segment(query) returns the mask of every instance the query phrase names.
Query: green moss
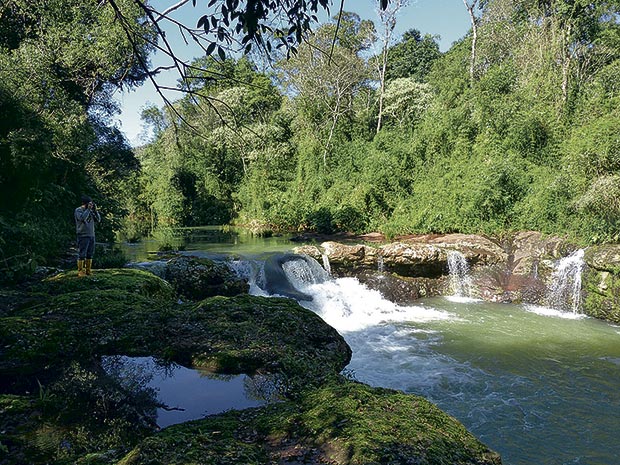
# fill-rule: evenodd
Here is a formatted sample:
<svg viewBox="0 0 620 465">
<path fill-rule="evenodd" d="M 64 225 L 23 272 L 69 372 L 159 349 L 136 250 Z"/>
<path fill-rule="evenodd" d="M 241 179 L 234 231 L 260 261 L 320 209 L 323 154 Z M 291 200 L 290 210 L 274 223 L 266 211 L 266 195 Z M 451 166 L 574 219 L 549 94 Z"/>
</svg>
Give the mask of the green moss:
<svg viewBox="0 0 620 465">
<path fill-rule="evenodd" d="M 40 371 L 62 366 L 72 360 L 83 360 L 104 355 L 154 356 L 223 373 L 252 373 L 258 370 L 285 374 L 291 385 L 290 390 L 296 386 L 319 381 L 325 376 L 334 376 L 350 361 L 351 351 L 344 339 L 318 316 L 289 299 L 273 299 L 243 295 L 235 297 L 214 297 L 195 305 L 182 305 L 164 302 L 121 290 L 89 290 L 53 296 L 46 303 L 14 312 L 12 316 L 0 319 L 0 342 L 3 352 L 0 358 L 0 373 L 6 376 L 33 375 Z"/>
<path fill-rule="evenodd" d="M 169 314 L 169 306 L 134 293 L 116 290 L 90 290 L 54 296 L 43 304 L 17 311 L 11 316 L 0 319 L 0 343 L 3 349 L 0 359 L 0 374 L 25 375 L 47 369 L 54 366 L 63 365 L 72 360 L 82 360 L 93 356 L 114 354 L 147 355 L 156 350 L 161 340 L 163 327 Z"/>
<path fill-rule="evenodd" d="M 413 463 L 422 465 L 441 464 L 461 465 L 470 464 L 501 464 L 499 456 L 482 444 L 458 422 L 421 397 L 341 380 L 323 388 L 305 393 L 296 403 L 285 402 L 257 409 L 228 413 L 168 428 L 161 433 L 146 440 L 123 459 L 117 465 L 142 465 L 158 463 L 175 464 L 199 463 L 204 464 L 218 464 L 237 463 L 260 464 L 281 463 L 291 460 L 297 463 L 368 464 L 398 464 Z"/>
<path fill-rule="evenodd" d="M 617 275 L 620 274 L 620 245 L 616 244 L 604 244 L 600 245 L 592 246 L 586 249 L 584 255 L 584 259 L 588 265 L 595 270 L 612 272 Z"/>
<path fill-rule="evenodd" d="M 0 426 L 3 447 L 0 447 L 0 463 L 5 465 L 42 464 L 74 464 L 80 459 L 78 463 L 111 463 L 112 459 L 116 460 L 155 430 L 155 413 L 158 404 L 154 390 L 140 384 L 129 384 L 123 379 L 108 375 L 96 364 L 86 367 L 73 363 L 57 379 L 45 386 L 39 384 L 38 393 L 34 396 L 0 395 Z M 2 450 L 6 456 L 2 458 Z"/>
<path fill-rule="evenodd" d="M 27 396 L 0 394 L 0 434 L 0 463 L 10 465 L 18 465 L 26 463 L 34 463 L 43 454 L 31 440 L 37 430 L 42 427 L 41 412 L 37 407 L 35 398 Z"/>
<path fill-rule="evenodd" d="M 234 296 L 240 294 L 247 294 L 249 286 L 246 280 L 240 278 L 223 263 L 213 261 L 209 259 L 190 256 L 179 256 L 172 259 L 167 263 L 165 276 L 175 290 L 182 298 L 196 301 L 213 296 Z"/>
<path fill-rule="evenodd" d="M 585 290 L 583 305 L 584 311 L 587 315 L 614 323 L 620 324 L 620 276 L 613 272 L 589 270 L 584 276 L 584 282 L 583 286 Z"/>
<path fill-rule="evenodd" d="M 207 299 L 192 307 L 185 307 L 170 321 L 170 350 L 175 352 L 175 359 L 190 361 L 192 365 L 224 373 L 252 372 L 258 370 L 285 374 L 292 390 L 306 383 L 320 382 L 325 376 L 332 376 L 342 370 L 350 361 L 351 350 L 342 337 L 316 314 L 302 307 L 290 299 L 267 298 L 245 295 L 232 297 L 216 297 Z"/>
<path fill-rule="evenodd" d="M 46 300 L 48 296 L 41 293 L 35 293 L 11 289 L 0 289 L 0 317 L 7 316 L 16 310 L 40 304 Z"/>
<path fill-rule="evenodd" d="M 56 295 L 80 291 L 105 290 L 111 289 L 139 294 L 146 297 L 157 298 L 168 300 L 173 298 L 173 289 L 167 282 L 152 274 L 141 270 L 120 268 L 122 269 L 109 269 L 93 270 L 92 276 L 78 277 L 76 271 L 70 271 L 53 276 L 32 287 L 33 292 L 38 292 Z"/>
</svg>

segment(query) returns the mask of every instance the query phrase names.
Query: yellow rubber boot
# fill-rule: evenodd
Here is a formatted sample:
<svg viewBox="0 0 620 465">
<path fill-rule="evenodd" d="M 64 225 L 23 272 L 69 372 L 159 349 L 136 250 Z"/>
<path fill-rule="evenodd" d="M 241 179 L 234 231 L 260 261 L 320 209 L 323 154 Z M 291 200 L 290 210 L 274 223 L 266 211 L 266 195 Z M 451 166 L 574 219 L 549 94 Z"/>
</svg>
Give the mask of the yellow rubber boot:
<svg viewBox="0 0 620 465">
<path fill-rule="evenodd" d="M 85 260 L 79 259 L 77 263 L 78 269 L 78 277 L 82 277 L 86 275 L 85 262 Z"/>
<path fill-rule="evenodd" d="M 91 275 L 92 261 L 92 259 L 86 259 L 85 262 L 85 274 L 87 275 Z"/>
</svg>

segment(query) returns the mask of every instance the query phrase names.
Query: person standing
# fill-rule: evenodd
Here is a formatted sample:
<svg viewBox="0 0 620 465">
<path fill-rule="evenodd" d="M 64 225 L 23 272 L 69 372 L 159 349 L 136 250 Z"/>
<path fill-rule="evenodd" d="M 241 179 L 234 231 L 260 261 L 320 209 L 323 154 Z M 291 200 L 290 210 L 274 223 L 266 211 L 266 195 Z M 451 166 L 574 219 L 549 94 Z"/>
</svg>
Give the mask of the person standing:
<svg viewBox="0 0 620 465">
<path fill-rule="evenodd" d="M 82 205 L 75 209 L 74 215 L 76 226 L 78 253 L 78 276 L 81 277 L 91 274 L 92 262 L 95 246 L 95 223 L 99 223 L 102 220 L 95 204 L 89 196 L 81 196 Z"/>
</svg>

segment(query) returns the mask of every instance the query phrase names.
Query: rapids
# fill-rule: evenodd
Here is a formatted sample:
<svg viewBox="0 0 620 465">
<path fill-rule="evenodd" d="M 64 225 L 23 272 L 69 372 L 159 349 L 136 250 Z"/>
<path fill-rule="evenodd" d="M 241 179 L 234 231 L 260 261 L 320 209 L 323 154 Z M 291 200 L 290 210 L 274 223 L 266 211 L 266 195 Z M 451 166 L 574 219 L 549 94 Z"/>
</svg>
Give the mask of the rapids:
<svg viewBox="0 0 620 465">
<path fill-rule="evenodd" d="M 293 285 L 313 299 L 299 303 L 316 312 L 343 335 L 353 349 L 353 359 L 346 371 L 360 381 L 376 386 L 393 388 L 425 396 L 460 421 L 483 441 L 501 454 L 504 465 L 616 465 L 620 456 L 620 328 L 582 315 L 574 311 L 573 302 L 566 308 L 554 308 L 487 303 L 460 296 L 422 300 L 415 306 L 398 306 L 384 299 L 380 293 L 367 288 L 354 278 L 333 278 L 306 259 L 283 267 Z M 272 252 L 290 250 L 290 243 L 284 238 L 270 238 L 262 241 L 240 235 L 210 244 L 200 239 L 189 244 L 193 254 L 235 256 L 228 264 L 250 281 L 250 293 L 266 296 L 264 262 Z"/>
<path fill-rule="evenodd" d="M 398 306 L 382 298 L 381 294 L 365 287 L 354 278 L 325 279 L 313 277 L 310 268 L 300 271 L 305 262 L 298 261 L 290 281 L 313 300 L 299 302 L 320 315 L 343 335 L 353 349 L 353 358 L 346 370 L 358 380 L 372 385 L 393 388 L 425 396 L 458 419 L 484 442 L 499 452 L 507 465 L 575 464 L 614 465 L 620 456 L 620 444 L 617 440 L 620 424 L 620 328 L 567 311 L 538 307 L 487 303 L 470 299 L 435 298 L 424 300 L 414 306 Z"/>
</svg>

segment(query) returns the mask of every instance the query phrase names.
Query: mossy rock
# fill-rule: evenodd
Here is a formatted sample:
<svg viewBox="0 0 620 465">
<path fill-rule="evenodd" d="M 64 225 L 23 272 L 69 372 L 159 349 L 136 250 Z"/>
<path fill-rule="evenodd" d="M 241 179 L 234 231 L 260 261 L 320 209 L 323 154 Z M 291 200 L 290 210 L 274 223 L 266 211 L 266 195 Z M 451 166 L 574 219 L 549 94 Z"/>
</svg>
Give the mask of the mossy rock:
<svg viewBox="0 0 620 465">
<path fill-rule="evenodd" d="M 180 256 L 172 259 L 167 263 L 165 274 L 166 280 L 171 283 L 178 295 L 188 300 L 201 300 L 208 297 L 220 295 L 225 296 L 234 296 L 240 294 L 247 294 L 249 287 L 247 281 L 239 277 L 234 273 L 223 263 L 216 262 L 208 259 L 188 256 Z"/>
<path fill-rule="evenodd" d="M 192 307 L 185 307 L 170 323 L 170 350 L 175 351 L 175 359 L 217 372 L 226 373 L 250 373 L 257 370 L 284 373 L 289 379 L 298 378 L 307 382 L 340 372 L 350 361 L 351 349 L 339 333 L 327 324 L 317 315 L 290 299 L 241 295 L 234 297 L 215 297 L 206 299 Z"/>
<path fill-rule="evenodd" d="M 0 438 L 0 463 L 4 465 L 21 465 L 27 463 L 41 463 L 48 455 L 40 448 L 45 448 L 45 444 L 37 439 L 37 432 L 45 428 L 41 412 L 34 397 L 6 394 L 0 394 Z"/>
<path fill-rule="evenodd" d="M 155 432 L 155 410 L 158 405 L 154 391 L 137 384 L 131 384 L 107 375 L 96 364 L 86 368 L 73 363 L 60 377 L 50 384 L 39 385 L 38 393 L 32 396 L 0 395 L 0 464 L 5 465 L 44 464 L 109 464 L 119 459 L 142 440 Z"/>
<path fill-rule="evenodd" d="M 423 398 L 387 389 L 375 388 L 362 384 L 342 380 L 317 390 L 307 392 L 296 403 L 286 402 L 244 411 L 233 411 L 201 420 L 170 427 L 144 441 L 120 461 L 116 465 L 142 465 L 164 463 L 171 465 L 195 463 L 219 465 L 236 463 L 253 464 L 293 463 L 304 464 L 352 464 L 485 465 L 501 465 L 500 457 L 479 441 L 457 421 Z"/>
<path fill-rule="evenodd" d="M 290 382 L 296 385 L 320 380 L 338 373 L 349 363 L 351 350 L 342 337 L 317 315 L 289 299 L 268 298 L 245 295 L 234 297 L 214 297 L 193 305 L 167 302 L 120 290 L 89 290 L 54 296 L 43 304 L 13 312 L 11 316 L 0 318 L 0 376 L 34 375 L 41 371 L 62 367 L 72 360 L 84 360 L 105 355 L 154 356 L 189 366 L 205 367 L 221 373 L 253 373 L 258 370 L 284 374 Z"/>
<path fill-rule="evenodd" d="M 65 364 L 72 360 L 82 360 L 93 356 L 121 354 L 132 355 L 147 355 L 158 350 L 166 320 L 171 317 L 171 305 L 130 292 L 118 290 L 93 290 L 95 289 L 53 296 L 44 303 L 14 312 L 11 316 L 0 319 L 0 375 L 33 373 Z"/>
<path fill-rule="evenodd" d="M 119 268 L 121 269 L 95 269 L 91 275 L 78 278 L 77 271 L 64 272 L 46 279 L 32 287 L 32 292 L 45 293 L 52 295 L 57 295 L 80 291 L 105 290 L 111 289 L 135 293 L 147 297 L 168 300 L 173 298 L 174 292 L 170 284 L 158 277 L 145 271 L 133 269 Z"/>
<path fill-rule="evenodd" d="M 584 259 L 588 266 L 599 271 L 608 271 L 616 274 L 620 274 L 620 244 L 603 244 L 589 247 L 585 250 Z"/>
<path fill-rule="evenodd" d="M 48 296 L 43 293 L 39 293 L 27 292 L 22 290 L 12 289 L 0 289 L 0 317 L 7 316 L 17 310 L 33 306 L 44 302 Z"/>
<path fill-rule="evenodd" d="M 591 269 L 584 274 L 583 283 L 584 294 L 583 307 L 585 313 L 589 316 L 608 321 L 613 323 L 620 324 L 620 275 L 607 271 L 598 271 Z"/>
</svg>

